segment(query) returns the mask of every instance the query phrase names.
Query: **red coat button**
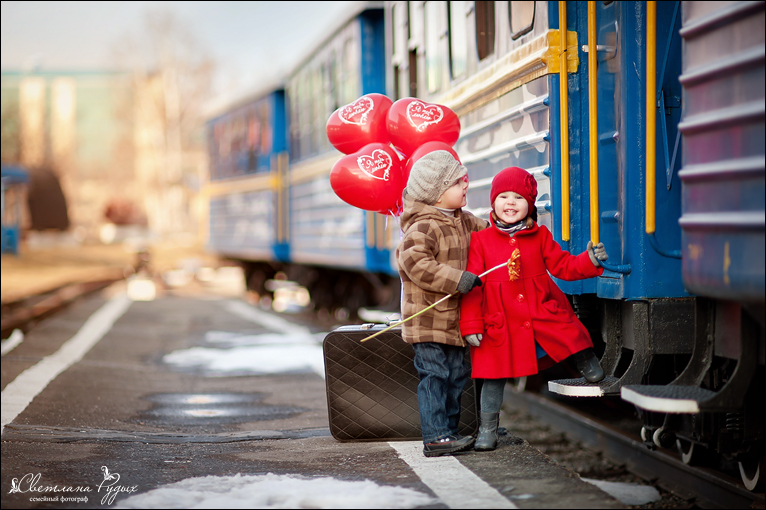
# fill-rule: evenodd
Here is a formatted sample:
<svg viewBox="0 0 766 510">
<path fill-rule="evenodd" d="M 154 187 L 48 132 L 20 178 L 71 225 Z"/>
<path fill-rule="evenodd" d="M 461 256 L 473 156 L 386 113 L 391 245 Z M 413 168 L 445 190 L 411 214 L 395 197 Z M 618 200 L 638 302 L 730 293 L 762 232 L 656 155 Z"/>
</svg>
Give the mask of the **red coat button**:
<svg viewBox="0 0 766 510">
<path fill-rule="evenodd" d="M 525 299 L 523 294 L 519 294 L 517 297 L 517 299 L 519 302 L 523 302 L 524 300 Z"/>
<path fill-rule="evenodd" d="M 531 327 L 531 323 L 528 321 L 527 320 L 524 324 L 524 328 L 529 329 Z"/>
<path fill-rule="evenodd" d="M 517 242 L 515 238 L 513 238 L 510 240 L 510 244 L 513 246 L 515 246 Z"/>
</svg>

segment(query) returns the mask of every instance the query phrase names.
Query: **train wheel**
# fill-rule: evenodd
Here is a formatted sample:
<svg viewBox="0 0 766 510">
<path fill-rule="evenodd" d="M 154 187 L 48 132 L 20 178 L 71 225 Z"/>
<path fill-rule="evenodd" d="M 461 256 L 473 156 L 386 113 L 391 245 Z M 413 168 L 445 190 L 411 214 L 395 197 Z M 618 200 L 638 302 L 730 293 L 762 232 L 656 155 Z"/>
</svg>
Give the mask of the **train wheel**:
<svg viewBox="0 0 766 510">
<path fill-rule="evenodd" d="M 664 448 L 672 448 L 672 446 L 676 440 L 674 433 L 670 431 L 666 431 L 664 427 L 659 427 L 661 428 L 656 429 L 652 435 L 652 439 L 654 443 L 657 447 Z"/>
<path fill-rule="evenodd" d="M 762 456 L 758 459 L 752 459 L 738 462 L 741 478 L 746 488 L 750 491 L 761 490 L 764 486 L 765 462 L 766 456 Z"/>
<path fill-rule="evenodd" d="M 706 456 L 706 450 L 701 446 L 685 439 L 676 439 L 676 446 L 679 453 L 684 464 L 689 465 L 699 465 L 704 463 Z"/>
</svg>

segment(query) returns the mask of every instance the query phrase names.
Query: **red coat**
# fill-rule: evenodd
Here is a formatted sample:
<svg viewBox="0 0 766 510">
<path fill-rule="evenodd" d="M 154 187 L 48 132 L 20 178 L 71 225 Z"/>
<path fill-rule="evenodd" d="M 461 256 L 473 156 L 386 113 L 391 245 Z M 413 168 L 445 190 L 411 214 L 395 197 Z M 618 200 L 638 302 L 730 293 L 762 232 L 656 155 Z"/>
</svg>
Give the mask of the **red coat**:
<svg viewBox="0 0 766 510">
<path fill-rule="evenodd" d="M 509 268 L 500 268 L 483 278 L 483 286 L 474 289 L 462 298 L 460 323 L 461 335 L 482 334 L 483 338 L 479 347 L 471 347 L 472 378 L 506 378 L 527 376 L 538 373 L 535 340 L 545 350 L 553 361 L 558 362 L 577 352 L 593 346 L 588 332 L 575 315 L 567 299 L 547 273 L 564 280 L 578 280 L 602 275 L 604 269 L 594 267 L 586 251 L 576 256 L 561 249 L 545 226 L 536 226 L 518 232 L 512 237 L 498 229 L 493 224 L 490 228 L 472 233 L 467 270 L 477 275 L 510 259 L 518 247 L 515 269 L 520 267 L 519 276 L 511 281 Z"/>
</svg>

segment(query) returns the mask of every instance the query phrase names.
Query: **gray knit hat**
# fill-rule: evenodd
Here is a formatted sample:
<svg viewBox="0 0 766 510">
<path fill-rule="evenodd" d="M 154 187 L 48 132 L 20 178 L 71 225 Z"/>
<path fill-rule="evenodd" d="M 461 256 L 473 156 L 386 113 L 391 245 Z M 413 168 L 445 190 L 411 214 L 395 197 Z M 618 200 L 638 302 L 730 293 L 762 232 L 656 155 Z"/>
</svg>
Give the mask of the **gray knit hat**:
<svg viewBox="0 0 766 510">
<path fill-rule="evenodd" d="M 456 181 L 467 174 L 467 168 L 454 158 L 450 152 L 443 150 L 438 150 L 429 153 L 419 159 L 413 164 L 408 180 L 406 192 L 415 199 L 430 205 L 434 205 L 448 188 L 454 185 Z"/>
</svg>

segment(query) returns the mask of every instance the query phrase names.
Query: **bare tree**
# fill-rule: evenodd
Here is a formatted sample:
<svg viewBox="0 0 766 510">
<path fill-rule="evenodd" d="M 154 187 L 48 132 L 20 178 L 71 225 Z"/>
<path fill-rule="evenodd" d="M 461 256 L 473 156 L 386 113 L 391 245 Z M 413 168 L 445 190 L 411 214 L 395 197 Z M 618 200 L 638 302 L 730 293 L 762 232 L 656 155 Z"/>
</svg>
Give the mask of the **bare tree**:
<svg viewBox="0 0 766 510">
<path fill-rule="evenodd" d="M 3 101 L 0 113 L 0 157 L 3 163 L 19 163 L 21 151 L 21 139 L 19 131 L 19 108 L 17 103 L 8 101 L 8 102 Z"/>
<path fill-rule="evenodd" d="M 142 35 L 125 35 L 114 47 L 115 62 L 132 70 L 134 90 L 132 113 L 135 124 L 134 130 L 137 177 L 144 193 L 144 203 L 150 227 L 158 233 L 190 232 L 195 228 L 193 205 L 206 168 L 203 106 L 212 94 L 212 80 L 215 67 L 214 61 L 200 46 L 191 32 L 171 13 L 165 10 L 147 11 Z"/>
</svg>

